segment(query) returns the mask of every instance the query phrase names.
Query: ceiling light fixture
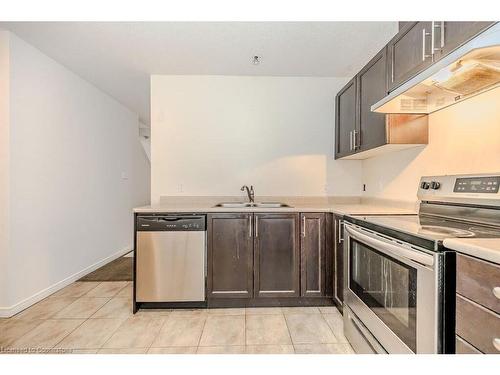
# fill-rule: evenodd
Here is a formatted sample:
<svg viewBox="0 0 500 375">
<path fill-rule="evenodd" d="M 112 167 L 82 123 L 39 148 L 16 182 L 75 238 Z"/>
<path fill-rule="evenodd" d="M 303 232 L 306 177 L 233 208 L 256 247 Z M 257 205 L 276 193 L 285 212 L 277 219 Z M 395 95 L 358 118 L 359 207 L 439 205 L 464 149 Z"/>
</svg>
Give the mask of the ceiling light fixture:
<svg viewBox="0 0 500 375">
<path fill-rule="evenodd" d="M 263 56 L 255 55 L 252 57 L 252 61 L 253 65 L 259 65 L 261 63 L 262 57 Z"/>
</svg>

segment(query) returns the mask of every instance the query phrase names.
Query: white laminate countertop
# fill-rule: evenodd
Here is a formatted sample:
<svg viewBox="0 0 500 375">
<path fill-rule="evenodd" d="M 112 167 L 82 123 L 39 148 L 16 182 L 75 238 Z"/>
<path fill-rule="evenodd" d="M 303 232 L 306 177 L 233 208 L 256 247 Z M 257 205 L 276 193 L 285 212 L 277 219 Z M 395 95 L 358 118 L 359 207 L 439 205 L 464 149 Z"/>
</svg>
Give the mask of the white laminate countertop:
<svg viewBox="0 0 500 375">
<path fill-rule="evenodd" d="M 453 238 L 451 239 L 446 239 L 442 242 L 445 247 L 458 252 L 485 260 L 493 262 L 500 265 L 500 238 Z"/>
<path fill-rule="evenodd" d="M 348 214 L 355 215 L 365 215 L 416 214 L 416 209 L 410 206 L 398 205 L 389 202 L 367 202 L 347 203 L 343 202 L 339 203 L 327 202 L 308 202 L 304 201 L 296 202 L 282 201 L 289 204 L 293 207 L 269 208 L 250 207 L 248 208 L 228 208 L 214 207 L 213 202 L 205 202 L 197 200 L 192 201 L 174 202 L 165 202 L 147 206 L 134 208 L 134 213 L 216 213 L 231 212 L 229 213 L 242 212 L 330 212 L 342 215 Z"/>
</svg>

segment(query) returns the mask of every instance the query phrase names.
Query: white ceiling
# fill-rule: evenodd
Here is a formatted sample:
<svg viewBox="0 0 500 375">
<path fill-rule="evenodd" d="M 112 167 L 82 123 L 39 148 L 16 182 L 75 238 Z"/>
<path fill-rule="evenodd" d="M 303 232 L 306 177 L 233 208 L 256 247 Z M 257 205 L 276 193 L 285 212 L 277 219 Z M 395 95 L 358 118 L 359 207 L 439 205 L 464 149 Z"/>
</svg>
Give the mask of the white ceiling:
<svg viewBox="0 0 500 375">
<path fill-rule="evenodd" d="M 138 114 L 142 122 L 149 123 L 149 75 L 155 74 L 318 76 L 351 77 L 397 32 L 397 22 L 123 22 L 1 22 L 0 27 L 8 29 L 112 96 Z M 262 55 L 262 63 L 257 66 L 251 64 L 252 55 Z"/>
</svg>

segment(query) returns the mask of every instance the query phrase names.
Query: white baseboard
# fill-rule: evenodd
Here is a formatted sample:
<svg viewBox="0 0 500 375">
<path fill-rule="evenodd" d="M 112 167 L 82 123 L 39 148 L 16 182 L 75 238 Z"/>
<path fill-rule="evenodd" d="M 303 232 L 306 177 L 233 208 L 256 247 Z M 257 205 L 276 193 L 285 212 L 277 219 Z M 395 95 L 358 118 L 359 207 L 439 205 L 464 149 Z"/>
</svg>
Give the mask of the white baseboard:
<svg viewBox="0 0 500 375">
<path fill-rule="evenodd" d="M 130 252 L 132 248 L 129 246 L 93 264 L 88 267 L 40 291 L 12 306 L 8 307 L 0 307 L 0 317 L 7 318 L 12 316 L 40 301 L 50 295 L 65 287 L 81 278 L 108 263 Z"/>
</svg>

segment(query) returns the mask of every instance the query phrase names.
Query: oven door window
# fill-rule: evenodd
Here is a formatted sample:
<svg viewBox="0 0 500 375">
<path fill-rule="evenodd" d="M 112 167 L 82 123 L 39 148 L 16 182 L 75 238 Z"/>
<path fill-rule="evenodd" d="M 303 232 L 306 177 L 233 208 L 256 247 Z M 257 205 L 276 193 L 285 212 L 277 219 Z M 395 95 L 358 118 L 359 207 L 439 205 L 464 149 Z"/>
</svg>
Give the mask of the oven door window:
<svg viewBox="0 0 500 375">
<path fill-rule="evenodd" d="M 349 275 L 349 288 L 394 332 L 412 351 L 416 353 L 416 313 L 417 273 L 416 269 L 366 245 L 351 238 L 350 244 Z"/>
</svg>

